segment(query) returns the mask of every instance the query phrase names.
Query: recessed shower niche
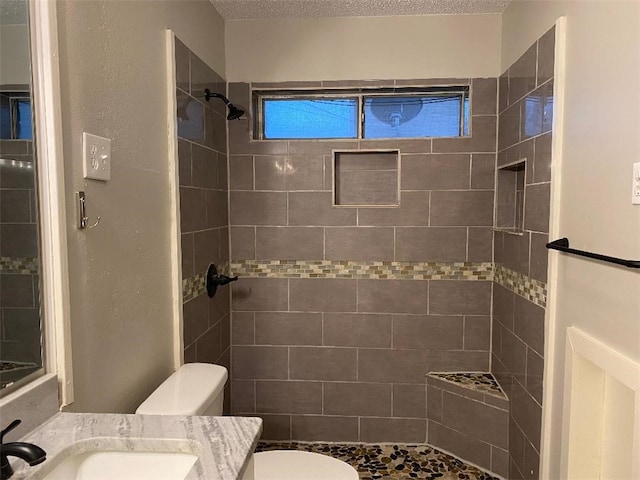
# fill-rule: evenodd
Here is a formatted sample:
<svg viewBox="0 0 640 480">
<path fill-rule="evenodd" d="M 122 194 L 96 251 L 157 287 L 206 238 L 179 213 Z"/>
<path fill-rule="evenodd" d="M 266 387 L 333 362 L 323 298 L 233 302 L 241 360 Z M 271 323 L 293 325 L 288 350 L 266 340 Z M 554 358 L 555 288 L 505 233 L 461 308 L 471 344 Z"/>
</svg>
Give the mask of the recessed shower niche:
<svg viewBox="0 0 640 480">
<path fill-rule="evenodd" d="M 333 172 L 334 206 L 366 206 L 395 207 L 399 205 L 399 150 L 391 151 L 350 151 L 334 152 Z"/>
<path fill-rule="evenodd" d="M 526 162 L 525 158 L 497 168 L 496 203 L 495 228 L 509 233 L 518 234 L 523 234 L 524 222 Z"/>
</svg>

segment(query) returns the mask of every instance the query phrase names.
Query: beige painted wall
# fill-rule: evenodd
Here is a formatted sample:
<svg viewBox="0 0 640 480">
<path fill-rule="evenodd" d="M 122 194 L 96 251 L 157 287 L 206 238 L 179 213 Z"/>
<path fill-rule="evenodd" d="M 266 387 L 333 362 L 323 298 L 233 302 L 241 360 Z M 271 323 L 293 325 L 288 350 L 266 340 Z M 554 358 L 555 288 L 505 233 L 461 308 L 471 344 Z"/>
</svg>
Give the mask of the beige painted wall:
<svg viewBox="0 0 640 480">
<path fill-rule="evenodd" d="M 18 84 L 25 85 L 30 84 L 31 77 L 30 73 L 29 32 L 27 25 L 0 25 L 0 85 Z"/>
<path fill-rule="evenodd" d="M 266 20 L 239 20 L 227 22 L 226 33 L 227 80 L 232 82 L 245 81 L 271 82 L 307 80 L 382 79 L 493 77 L 499 75 L 501 15 L 475 15 L 457 16 L 441 15 L 437 16 L 368 17 Z"/>
<path fill-rule="evenodd" d="M 75 400 L 70 409 L 76 411 L 107 412 L 131 412 L 171 372 L 173 364 L 170 228 L 170 200 L 166 93 L 169 81 L 166 74 L 165 29 L 170 28 L 194 51 L 218 71 L 224 71 L 224 23 L 207 0 L 158 1 L 150 2 L 102 0 L 87 1 L 69 0 L 58 4 L 65 179 L 67 194 L 69 261 L 71 298 L 71 322 Z M 82 179 L 82 131 L 112 138 L 112 180 L 106 183 Z M 88 213 L 91 218 L 101 214 L 102 220 L 96 229 L 80 231 L 76 230 L 74 193 L 79 190 L 86 191 Z"/>
<path fill-rule="evenodd" d="M 564 139 L 562 147 L 560 197 L 555 206 L 559 219 L 559 235 L 568 237 L 574 247 L 632 259 L 640 259 L 640 206 L 631 206 L 631 183 L 632 163 L 640 160 L 640 3 L 635 1 L 519 1 L 510 4 L 503 17 L 502 64 L 504 69 L 561 16 L 566 16 L 567 32 Z M 640 275 L 637 271 L 609 266 L 560 254 L 557 284 L 557 314 L 555 320 L 556 344 L 546 357 L 554 367 L 552 383 L 548 383 L 544 408 L 549 410 L 549 429 L 544 436 L 543 455 L 547 455 L 550 467 L 549 478 L 558 478 L 561 446 L 562 396 L 566 327 L 574 325 L 636 361 L 640 361 Z"/>
</svg>

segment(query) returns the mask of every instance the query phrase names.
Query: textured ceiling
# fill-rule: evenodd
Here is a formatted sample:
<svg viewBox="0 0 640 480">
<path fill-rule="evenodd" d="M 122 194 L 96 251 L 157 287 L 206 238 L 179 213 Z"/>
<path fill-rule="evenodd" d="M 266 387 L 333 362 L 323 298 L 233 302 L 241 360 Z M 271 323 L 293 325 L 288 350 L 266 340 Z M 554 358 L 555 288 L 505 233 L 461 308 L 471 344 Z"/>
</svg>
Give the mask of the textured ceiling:
<svg viewBox="0 0 640 480">
<path fill-rule="evenodd" d="M 347 17 L 358 16 L 388 16 L 458 14 L 497 14 L 502 13 L 511 0 L 211 0 L 218 12 L 227 20 L 240 19 L 287 18 Z"/>
<path fill-rule="evenodd" d="M 27 23 L 27 4 L 26 0 L 0 0 L 0 25 L 18 25 Z"/>
</svg>

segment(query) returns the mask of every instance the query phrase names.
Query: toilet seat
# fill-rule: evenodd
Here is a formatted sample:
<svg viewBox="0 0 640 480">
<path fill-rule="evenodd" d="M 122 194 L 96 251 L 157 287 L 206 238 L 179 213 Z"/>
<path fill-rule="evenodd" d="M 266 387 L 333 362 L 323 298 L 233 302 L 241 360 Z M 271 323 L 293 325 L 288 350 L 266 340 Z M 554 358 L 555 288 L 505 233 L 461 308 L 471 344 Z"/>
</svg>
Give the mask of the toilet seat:
<svg viewBox="0 0 640 480">
<path fill-rule="evenodd" d="M 302 451 L 288 450 L 262 452 L 254 454 L 254 464 L 255 480 L 358 480 L 359 476 L 355 468 L 343 461 L 321 454 Z"/>
</svg>

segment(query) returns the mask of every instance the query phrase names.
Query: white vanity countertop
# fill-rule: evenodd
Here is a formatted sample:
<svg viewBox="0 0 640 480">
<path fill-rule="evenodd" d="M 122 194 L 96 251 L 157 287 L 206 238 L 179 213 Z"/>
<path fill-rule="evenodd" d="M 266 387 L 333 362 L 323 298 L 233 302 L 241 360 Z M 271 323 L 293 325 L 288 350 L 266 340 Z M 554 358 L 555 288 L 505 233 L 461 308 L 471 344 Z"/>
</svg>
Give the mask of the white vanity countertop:
<svg viewBox="0 0 640 480">
<path fill-rule="evenodd" d="M 20 440 L 38 445 L 47 452 L 47 460 L 38 466 L 30 467 L 22 460 L 10 458 L 15 471 L 13 479 L 28 479 L 37 480 L 50 473 L 57 463 L 69 455 L 86 451 L 107 450 L 148 451 L 197 453 L 199 457 L 185 480 L 238 480 L 242 477 L 257 443 L 262 429 L 262 420 L 258 418 L 142 415 L 58 413 L 50 420 Z"/>
</svg>

